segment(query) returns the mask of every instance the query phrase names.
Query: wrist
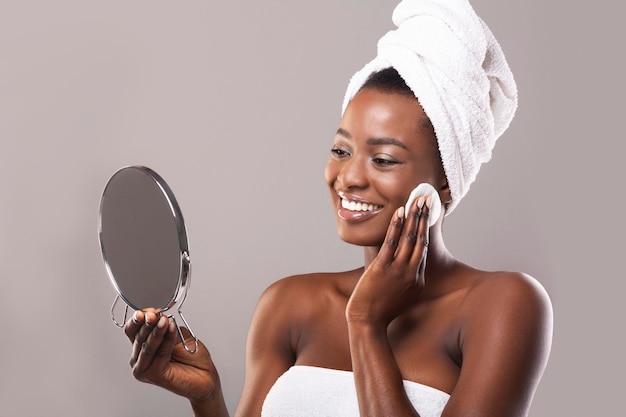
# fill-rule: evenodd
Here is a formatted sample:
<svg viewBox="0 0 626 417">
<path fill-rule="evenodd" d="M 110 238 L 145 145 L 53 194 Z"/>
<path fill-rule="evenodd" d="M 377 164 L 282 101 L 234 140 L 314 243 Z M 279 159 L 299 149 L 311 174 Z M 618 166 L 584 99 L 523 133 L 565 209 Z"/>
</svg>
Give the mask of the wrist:
<svg viewBox="0 0 626 417">
<path fill-rule="evenodd" d="M 373 337 L 373 338 L 386 337 L 388 324 L 378 321 L 369 320 L 361 318 L 353 318 L 347 320 L 348 326 L 348 330 L 351 337 L 356 336 L 368 338 Z"/>
<path fill-rule="evenodd" d="M 211 394 L 211 395 L 203 399 L 189 399 L 194 417 L 225 417 L 229 415 L 228 412 L 223 395 L 220 389 L 216 388 Z"/>
<path fill-rule="evenodd" d="M 353 327 L 357 330 L 368 331 L 386 331 L 390 321 L 387 320 L 379 314 L 375 313 L 372 308 L 364 308 L 349 302 L 345 312 L 345 316 L 349 327 Z"/>
<path fill-rule="evenodd" d="M 193 413 L 193 417 L 226 417 L 229 415 L 225 404 L 222 398 L 221 404 L 217 404 L 213 401 L 209 400 L 199 401 L 192 401 L 191 406 Z"/>
</svg>

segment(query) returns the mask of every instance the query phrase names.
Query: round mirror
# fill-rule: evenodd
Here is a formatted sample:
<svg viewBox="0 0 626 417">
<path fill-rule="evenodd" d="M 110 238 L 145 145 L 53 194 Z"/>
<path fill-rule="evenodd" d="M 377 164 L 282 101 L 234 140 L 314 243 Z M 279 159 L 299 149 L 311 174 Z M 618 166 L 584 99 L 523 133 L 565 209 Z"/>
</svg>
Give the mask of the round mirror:
<svg viewBox="0 0 626 417">
<path fill-rule="evenodd" d="M 110 281 L 118 294 L 111 308 L 112 320 L 121 328 L 126 320 L 129 307 L 135 310 L 153 308 L 175 320 L 181 339 L 185 342 L 180 329 L 180 321 L 189 329 L 196 345 L 192 350 L 185 344 L 185 348 L 192 353 L 197 349 L 197 341 L 180 310 L 189 285 L 190 263 L 186 231 L 181 211 L 171 190 L 163 179 L 151 169 L 141 166 L 129 166 L 121 169 L 114 173 L 105 186 L 101 200 L 99 218 L 99 236 L 103 259 Z M 120 299 L 124 301 L 124 321 L 117 321 L 115 311 Z"/>
</svg>

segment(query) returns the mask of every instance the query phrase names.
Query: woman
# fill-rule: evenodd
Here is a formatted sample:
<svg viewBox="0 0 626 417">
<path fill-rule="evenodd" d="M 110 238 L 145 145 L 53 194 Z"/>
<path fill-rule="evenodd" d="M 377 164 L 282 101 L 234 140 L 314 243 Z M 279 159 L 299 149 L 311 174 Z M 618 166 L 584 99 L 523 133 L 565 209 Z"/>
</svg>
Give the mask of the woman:
<svg viewBox="0 0 626 417">
<path fill-rule="evenodd" d="M 516 90 L 509 69 L 496 41 L 465 0 L 447 0 L 441 3 L 424 0 L 403 1 L 393 13 L 398 29 L 385 35 L 379 43 L 378 56 L 354 76 L 349 85 L 342 118 L 333 143 L 325 173 L 341 239 L 364 247 L 364 267 L 352 271 L 294 276 L 276 282 L 262 294 L 252 320 L 247 343 L 245 384 L 236 415 L 245 416 L 322 416 L 326 415 L 397 416 L 526 416 L 551 348 L 552 312 L 547 294 L 534 279 L 521 273 L 480 271 L 454 258 L 444 244 L 442 231 L 443 215 L 429 228 L 429 219 L 434 197 L 423 195 L 405 209 L 410 192 L 421 182 L 435 186 L 447 216 L 456 206 L 476 176 L 480 164 L 489 158 L 495 139 L 507 128 L 516 106 Z M 137 311 L 124 330 L 133 344 L 131 363 L 136 378 L 165 388 L 188 398 L 196 416 L 228 416 L 216 368 L 203 344 L 195 355 L 189 355 L 179 342 L 172 322 L 152 311 Z"/>
</svg>

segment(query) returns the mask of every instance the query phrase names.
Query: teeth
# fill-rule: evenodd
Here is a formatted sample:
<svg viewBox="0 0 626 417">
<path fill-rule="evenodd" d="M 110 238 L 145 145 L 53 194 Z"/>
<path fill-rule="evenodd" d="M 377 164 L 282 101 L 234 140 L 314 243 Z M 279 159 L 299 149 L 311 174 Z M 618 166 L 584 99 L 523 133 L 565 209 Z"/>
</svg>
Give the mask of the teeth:
<svg viewBox="0 0 626 417">
<path fill-rule="evenodd" d="M 364 203 L 352 201 L 349 201 L 345 199 L 341 199 L 341 204 L 342 208 L 347 209 L 351 211 L 373 211 L 382 208 L 382 206 Z"/>
</svg>

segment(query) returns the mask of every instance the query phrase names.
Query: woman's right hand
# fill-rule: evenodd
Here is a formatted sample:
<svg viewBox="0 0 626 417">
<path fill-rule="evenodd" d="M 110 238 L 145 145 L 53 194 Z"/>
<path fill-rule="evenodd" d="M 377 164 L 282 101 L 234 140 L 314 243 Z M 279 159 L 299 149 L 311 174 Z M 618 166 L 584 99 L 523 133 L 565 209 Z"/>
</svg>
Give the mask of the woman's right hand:
<svg viewBox="0 0 626 417">
<path fill-rule="evenodd" d="M 197 350 L 193 355 L 186 351 L 179 337 L 173 320 L 152 310 L 136 311 L 131 319 L 125 325 L 125 333 L 132 344 L 132 353 L 130 361 L 134 377 L 138 380 L 156 385 L 189 399 L 193 403 L 215 402 L 216 396 L 222 397 L 218 374 L 206 347 L 199 340 Z M 182 329 L 188 344 L 193 345 L 193 341 L 187 329 Z M 223 401 L 218 397 L 217 402 Z"/>
</svg>

